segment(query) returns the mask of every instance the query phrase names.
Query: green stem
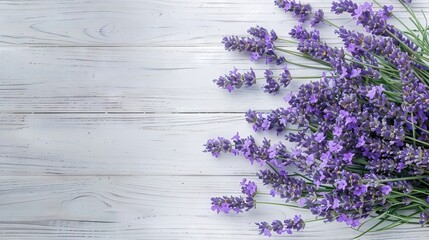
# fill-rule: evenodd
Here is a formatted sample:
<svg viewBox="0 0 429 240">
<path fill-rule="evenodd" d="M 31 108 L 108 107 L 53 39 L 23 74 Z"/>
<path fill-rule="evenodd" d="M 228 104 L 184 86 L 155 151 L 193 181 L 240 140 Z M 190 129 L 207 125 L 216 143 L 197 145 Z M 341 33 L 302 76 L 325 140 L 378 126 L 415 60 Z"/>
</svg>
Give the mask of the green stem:
<svg viewBox="0 0 429 240">
<path fill-rule="evenodd" d="M 415 113 L 411 112 L 412 126 L 413 141 L 413 145 L 416 146 L 416 141 L 415 143 L 416 135 L 415 131 L 414 118 L 414 114 Z"/>
<path fill-rule="evenodd" d="M 422 205 L 426 207 L 429 207 L 429 203 L 426 202 L 426 201 L 411 195 L 407 195 L 403 194 L 404 195 L 415 200 L 416 203 L 420 203 Z M 401 194 L 401 193 L 396 191 L 392 191 L 392 193 Z"/>
<path fill-rule="evenodd" d="M 405 136 L 405 138 L 414 142 L 414 141 L 424 145 L 429 146 L 429 143 L 416 139 L 408 136 Z"/>
<path fill-rule="evenodd" d="M 377 224 L 376 224 L 367 230 L 355 237 L 352 239 L 357 239 L 362 236 L 371 231 L 375 228 L 381 224 L 385 221 L 387 220 L 385 219 L 380 220 Z"/>
<path fill-rule="evenodd" d="M 326 19 L 324 19 L 323 22 L 329 23 L 327 24 L 336 28 L 338 28 L 340 27 L 330 21 Z"/>
<path fill-rule="evenodd" d="M 289 204 L 277 203 L 271 202 L 255 201 L 256 204 L 264 204 L 268 205 L 283 206 L 290 207 L 298 209 L 304 209 L 298 206 Z"/>
<path fill-rule="evenodd" d="M 396 181 L 413 180 L 429 178 L 429 176 L 427 175 L 423 175 L 421 176 L 407 177 L 399 178 L 385 179 L 374 181 L 375 183 L 390 182 Z M 367 181 L 370 182 L 372 181 Z"/>
<path fill-rule="evenodd" d="M 333 68 L 328 68 L 318 67 L 307 65 L 297 63 L 289 61 L 290 60 L 285 60 L 285 62 L 291 64 L 302 67 L 306 68 L 310 68 L 320 70 L 331 71 L 332 69 Z"/>
<path fill-rule="evenodd" d="M 275 47 L 275 49 L 281 52 L 287 53 L 291 55 L 306 59 L 320 64 L 329 67 L 331 67 L 330 63 L 327 62 L 322 60 L 316 59 L 309 55 L 308 54 L 299 52 L 286 49 L 278 47 Z M 331 70 L 333 69 L 328 69 Z"/>
<path fill-rule="evenodd" d="M 256 195 L 270 195 L 272 194 L 262 192 L 258 192 L 257 190 Z"/>
<path fill-rule="evenodd" d="M 309 223 L 314 222 L 325 220 L 327 218 L 322 218 L 320 219 L 316 219 L 308 220 L 304 220 L 305 223 Z"/>
<path fill-rule="evenodd" d="M 296 44 L 298 44 L 298 42 L 292 40 L 281 38 L 276 38 L 279 40 L 285 42 Z"/>
<path fill-rule="evenodd" d="M 301 76 L 303 77 L 300 76 L 298 77 L 292 77 L 292 81 L 294 79 L 315 79 L 322 78 L 322 76 Z"/>
</svg>

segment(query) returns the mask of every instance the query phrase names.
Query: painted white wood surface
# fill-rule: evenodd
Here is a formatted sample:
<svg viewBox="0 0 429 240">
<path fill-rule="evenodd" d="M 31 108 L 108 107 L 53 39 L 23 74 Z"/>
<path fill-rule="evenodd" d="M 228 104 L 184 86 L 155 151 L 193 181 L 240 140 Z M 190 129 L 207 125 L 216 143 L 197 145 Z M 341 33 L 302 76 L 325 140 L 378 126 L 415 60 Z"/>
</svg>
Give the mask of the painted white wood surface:
<svg viewBox="0 0 429 240">
<path fill-rule="evenodd" d="M 260 73 L 266 67 L 262 63 L 250 63 L 247 56 L 225 52 L 219 42 L 223 35 L 244 33 L 248 27 L 258 24 L 268 28 L 275 28 L 279 34 L 285 35 L 296 20 L 275 7 L 271 1 L 259 0 L 218 0 L 206 1 L 180 0 L 174 1 L 120 0 L 15 0 L 0 2 L 0 73 L 0 193 L 0 239 L 179 239 L 267 239 L 258 235 L 253 222 L 291 216 L 297 210 L 268 206 L 259 206 L 256 210 L 240 215 L 217 215 L 209 210 L 211 196 L 239 194 L 238 182 L 244 177 L 254 179 L 256 167 L 239 158 L 224 157 L 215 159 L 201 152 L 203 143 L 209 138 L 219 136 L 232 136 L 237 131 L 244 135 L 253 133 L 250 127 L 244 123 L 243 114 L 247 109 L 268 110 L 283 104 L 281 96 L 268 96 L 255 87 L 229 95 L 214 86 L 210 80 L 235 67 L 242 69 L 252 67 Z M 356 232 L 341 224 L 312 223 L 302 232 L 288 237 L 292 239 L 345 239 L 355 236 Z M 406 226 L 380 234 L 369 234 L 364 239 L 429 239 L 429 228 Z M 329 10 L 330 2 L 312 1 L 314 7 Z M 429 10 L 428 1 L 422 0 L 413 3 L 416 8 Z M 303 75 L 305 70 L 291 66 L 294 75 Z M 339 41 L 328 33 L 325 39 L 332 44 Z M 398 7 L 397 15 L 405 20 L 406 13 Z M 289 90 L 296 90 L 300 83 L 296 80 Z M 331 16 L 339 21 L 346 21 L 344 16 Z M 303 210 L 302 215 L 307 219 L 311 216 Z M 390 1 L 393 5 L 398 6 L 397 1 Z"/>
</svg>

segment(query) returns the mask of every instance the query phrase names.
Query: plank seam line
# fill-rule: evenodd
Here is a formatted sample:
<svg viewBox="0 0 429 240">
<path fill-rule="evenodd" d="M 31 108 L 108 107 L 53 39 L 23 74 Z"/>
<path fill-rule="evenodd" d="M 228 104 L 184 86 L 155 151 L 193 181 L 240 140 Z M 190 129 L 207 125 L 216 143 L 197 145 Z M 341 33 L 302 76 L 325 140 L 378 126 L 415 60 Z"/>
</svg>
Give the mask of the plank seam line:
<svg viewBox="0 0 429 240">
<path fill-rule="evenodd" d="M 24 112 L 26 111 L 20 112 L 15 112 L 17 111 L 13 112 L 0 112 L 0 115 L 16 114 L 17 115 L 64 115 L 68 114 L 70 115 L 77 114 L 75 115 L 84 114 L 105 115 L 109 115 L 109 114 L 113 115 L 124 114 L 139 114 L 143 115 L 166 114 L 181 114 L 185 115 L 190 114 L 188 115 L 197 114 L 243 114 L 246 112 L 244 111 L 237 111 L 227 112 L 223 111 L 203 112 L 191 112 L 187 111 L 181 112 L 182 111 L 174 112 L 137 112 L 130 111 L 112 112 Z M 260 111 L 270 111 L 268 110 L 257 110 Z"/>
</svg>

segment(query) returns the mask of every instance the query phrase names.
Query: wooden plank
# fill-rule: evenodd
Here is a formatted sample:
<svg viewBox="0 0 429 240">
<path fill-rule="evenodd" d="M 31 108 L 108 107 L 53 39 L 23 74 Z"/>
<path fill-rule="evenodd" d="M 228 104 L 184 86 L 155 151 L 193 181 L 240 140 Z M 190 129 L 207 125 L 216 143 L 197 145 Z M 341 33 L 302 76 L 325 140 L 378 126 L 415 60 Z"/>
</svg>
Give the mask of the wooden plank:
<svg viewBox="0 0 429 240">
<path fill-rule="evenodd" d="M 125 177 L 29 177 L 6 176 L 0 178 L 0 187 L 3 195 L 0 201 L 0 238 L 5 239 L 75 239 L 90 238 L 113 239 L 255 239 L 267 239 L 257 235 L 257 229 L 253 222 L 291 217 L 295 214 L 301 214 L 304 219 L 313 219 L 306 210 L 293 210 L 289 208 L 260 205 L 256 209 L 242 214 L 218 215 L 210 210 L 210 196 L 240 195 L 239 181 L 242 177 L 223 177 L 219 176 L 205 177 L 180 176 L 172 177 L 141 176 Z M 305 230 L 288 237 L 304 239 L 350 239 L 358 233 L 339 223 L 319 223 L 308 223 Z M 369 234 L 364 239 L 390 240 L 395 239 L 427 239 L 429 228 L 409 225 L 379 234 Z M 276 201 L 270 197 L 261 195 L 255 198 L 261 201 Z M 269 192 L 265 187 L 259 186 L 261 192 Z M 284 235 L 273 239 L 283 239 Z"/>
<path fill-rule="evenodd" d="M 254 130 L 245 122 L 243 114 L 13 114 L 9 115 L 3 114 L 0 126 L 0 175 L 157 175 L 253 175 L 257 169 L 250 167 L 249 161 L 229 156 L 218 159 L 213 158 L 210 154 L 202 153 L 203 145 L 208 139 L 219 136 L 232 137 L 238 131 L 244 136 L 252 134 Z M 259 134 L 261 141 L 264 134 Z"/>
<path fill-rule="evenodd" d="M 263 78 L 264 68 L 279 69 L 272 65 L 268 66 L 259 62 L 253 64 L 244 54 L 224 52 L 220 46 L 213 48 L 209 47 L 195 48 L 95 48 L 91 47 L 61 48 L 0 48 L 0 61 L 4 63 L 0 67 L 2 74 L 0 82 L 0 112 L 6 113 L 17 112 L 243 112 L 251 108 L 268 110 L 284 104 L 282 96 L 289 91 L 296 90 L 304 80 L 294 80 L 288 89 L 282 90 L 281 94 L 274 96 L 265 93 L 261 90 L 264 80 L 251 88 L 241 90 L 231 94 L 215 85 L 211 80 L 228 72 L 234 67 L 247 71 L 250 67 L 254 68 L 258 76 Z M 310 71 L 290 65 L 293 76 L 308 76 L 321 75 L 320 71 Z M 295 60 L 303 63 L 303 60 Z M 276 74 L 281 72 L 277 69 Z"/>
<path fill-rule="evenodd" d="M 242 34 L 250 26 L 259 25 L 277 29 L 281 34 L 285 35 L 293 25 L 297 23 L 296 19 L 289 14 L 285 14 L 273 4 L 273 1 L 250 0 L 245 3 L 239 0 L 206 2 L 182 0 L 175 1 L 167 0 L 125 0 L 121 1 L 107 0 L 84 1 L 80 0 L 59 0 L 55 1 L 37 0 L 32 1 L 24 0 L 0 1 L 0 19 L 2 32 L 0 36 L 1 45 L 6 46 L 146 46 L 205 46 L 209 44 L 217 44 L 225 34 Z M 381 1 L 396 6 L 396 14 L 401 18 L 408 18 L 407 14 L 397 1 Z M 331 3 L 319 1 L 309 0 L 314 9 L 322 8 L 328 13 Z M 413 3 L 415 9 L 427 11 L 429 7 L 424 0 L 418 0 Z M 346 15 L 327 14 L 329 19 L 337 19 L 343 24 L 351 18 Z"/>
</svg>

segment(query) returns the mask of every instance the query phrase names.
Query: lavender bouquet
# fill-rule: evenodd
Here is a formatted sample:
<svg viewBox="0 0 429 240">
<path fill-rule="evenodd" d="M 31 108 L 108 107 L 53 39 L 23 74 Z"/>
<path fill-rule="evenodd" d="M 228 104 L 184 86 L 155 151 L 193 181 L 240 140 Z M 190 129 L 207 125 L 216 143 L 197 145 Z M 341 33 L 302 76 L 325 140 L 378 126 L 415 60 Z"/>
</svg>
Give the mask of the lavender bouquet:
<svg viewBox="0 0 429 240">
<path fill-rule="evenodd" d="M 284 199 L 284 206 L 309 209 L 315 218 L 327 222 L 342 222 L 360 231 L 358 238 L 367 232 L 386 230 L 406 223 L 424 225 L 428 222 L 429 208 L 429 48 L 428 23 L 424 13 L 419 13 L 425 21 L 421 22 L 407 0 L 400 2 L 409 14 L 412 25 L 408 25 L 395 16 L 392 6 L 383 6 L 376 2 L 359 5 L 350 0 L 333 1 L 331 11 L 336 14 L 348 14 L 362 27 L 362 31 L 350 30 L 335 24 L 326 19 L 322 10 L 312 11 L 311 5 L 285 0 L 276 0 L 275 5 L 297 16 L 300 23 L 289 32 L 291 39 L 280 38 L 275 32 L 258 26 L 248 29 L 249 37 L 229 36 L 222 40 L 226 50 L 248 53 L 251 60 L 265 59 L 266 64 L 281 66 L 281 72 L 277 77 L 272 68 L 265 71 L 263 78 L 257 78 L 253 70 L 241 74 L 237 69 L 214 80 L 216 85 L 230 92 L 255 85 L 257 80 L 266 79 L 263 91 L 275 95 L 294 79 L 286 65 L 293 64 L 320 70 L 320 80 L 303 84 L 296 93 L 285 97 L 287 104 L 270 112 L 257 112 L 250 109 L 245 115 L 246 121 L 251 124 L 256 132 L 274 131 L 296 146 L 288 150 L 282 142 L 274 143 L 267 139 L 259 143 L 251 136 L 241 137 L 238 133 L 231 138 L 220 137 L 208 140 L 204 150 L 216 157 L 224 153 L 243 156 L 252 163 L 257 162 L 263 168 L 257 175 L 263 184 L 269 186 L 273 197 Z M 259 203 L 257 199 L 258 192 L 255 182 L 244 180 L 240 183 L 243 196 L 212 197 L 212 210 L 218 213 L 241 212 L 251 210 Z M 261 234 L 268 236 L 303 230 L 305 222 L 299 215 L 289 219 L 256 223 Z M 323 41 L 317 28 L 317 24 L 327 24 L 335 28 L 335 32 L 342 41 L 343 47 L 332 47 Z M 315 65 L 301 65 L 285 58 L 289 56 L 302 57 Z M 297 52 L 278 46 L 281 42 L 297 44 Z M 389 18 L 396 18 L 399 28 L 389 23 Z M 310 21 L 311 29 L 305 29 L 303 22 Z"/>
</svg>

